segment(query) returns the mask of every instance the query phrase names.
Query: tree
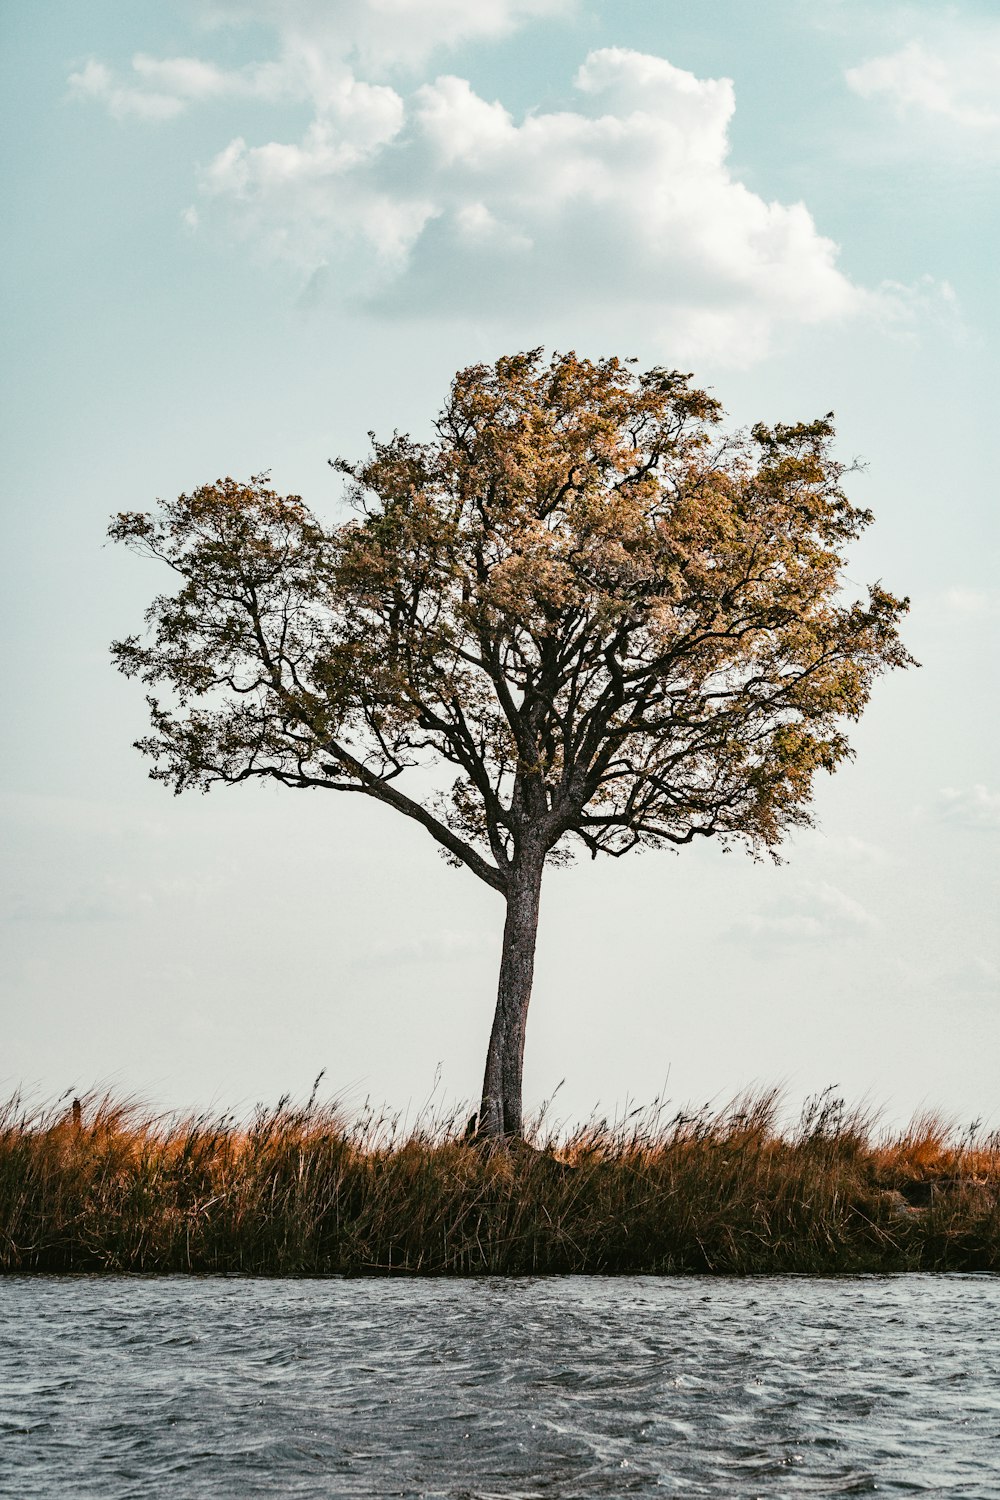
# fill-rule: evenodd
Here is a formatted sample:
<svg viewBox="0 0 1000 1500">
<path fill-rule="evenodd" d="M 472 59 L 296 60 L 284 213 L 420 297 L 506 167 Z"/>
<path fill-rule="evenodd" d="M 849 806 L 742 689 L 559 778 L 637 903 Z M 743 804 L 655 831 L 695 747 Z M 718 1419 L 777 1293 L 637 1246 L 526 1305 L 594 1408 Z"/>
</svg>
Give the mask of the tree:
<svg viewBox="0 0 1000 1500">
<path fill-rule="evenodd" d="M 109 535 L 167 563 L 180 578 L 178 592 L 157 597 L 147 614 L 148 634 L 112 646 L 119 669 L 169 693 L 148 699 L 153 733 L 136 744 L 154 761 L 150 774 L 180 790 L 256 779 L 373 797 L 424 826 L 452 863 L 465 866 L 506 900 L 497 1002 L 482 1091 L 480 1130 L 489 1137 L 522 1132 L 522 1065 L 543 870 L 578 848 L 618 857 L 641 845 L 681 846 L 710 837 L 774 856 L 787 830 L 806 824 L 815 772 L 832 771 L 850 752 L 842 721 L 859 718 L 879 673 L 911 662 L 896 628 L 907 603 L 874 584 L 862 603 L 841 594 L 844 549 L 872 519 L 845 498 L 830 418 L 718 437 L 721 406 L 686 375 L 656 367 L 643 374 L 613 358 L 594 361 L 536 350 L 459 371 L 429 443 L 396 434 L 361 464 L 334 463 L 349 482 L 353 518 L 324 526 L 297 496 L 279 497 L 261 476 L 206 485 L 150 514 L 121 513 Z M 437 793 L 427 796 L 428 767 L 437 767 Z"/>
</svg>

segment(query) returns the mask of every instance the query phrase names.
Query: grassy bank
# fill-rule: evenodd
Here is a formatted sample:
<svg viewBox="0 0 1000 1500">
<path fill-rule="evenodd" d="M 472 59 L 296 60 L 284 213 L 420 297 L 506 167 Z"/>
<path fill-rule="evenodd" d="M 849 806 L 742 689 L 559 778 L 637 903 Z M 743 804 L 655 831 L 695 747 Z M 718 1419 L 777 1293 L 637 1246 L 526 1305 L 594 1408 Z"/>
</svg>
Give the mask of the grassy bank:
<svg viewBox="0 0 1000 1500">
<path fill-rule="evenodd" d="M 1000 1271 L 1000 1138 L 970 1135 L 960 1139 L 930 1118 L 891 1138 L 828 1094 L 808 1106 L 796 1129 L 778 1129 L 774 1095 L 668 1120 L 657 1110 L 619 1124 L 592 1123 L 573 1135 L 508 1152 L 469 1145 L 446 1123 L 405 1133 L 381 1119 L 347 1123 L 329 1107 L 281 1105 L 242 1123 L 231 1118 L 164 1121 L 109 1098 L 86 1098 L 81 1107 L 31 1112 L 16 1098 L 0 1111 L 0 1270 L 5 1272 L 144 1271 L 378 1274 L 777 1272 L 839 1273 L 916 1270 Z"/>
</svg>

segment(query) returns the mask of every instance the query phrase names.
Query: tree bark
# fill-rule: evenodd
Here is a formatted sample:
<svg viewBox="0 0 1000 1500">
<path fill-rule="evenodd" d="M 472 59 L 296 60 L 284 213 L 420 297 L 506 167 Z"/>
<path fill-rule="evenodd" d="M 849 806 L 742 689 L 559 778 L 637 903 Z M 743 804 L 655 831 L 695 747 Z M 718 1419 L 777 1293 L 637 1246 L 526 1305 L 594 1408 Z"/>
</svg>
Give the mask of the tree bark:
<svg viewBox="0 0 1000 1500">
<path fill-rule="evenodd" d="M 532 987 L 543 861 L 543 857 L 516 863 L 510 877 L 496 1010 L 488 1050 L 477 1134 L 494 1139 L 523 1136 L 522 1079 L 527 1013 Z"/>
</svg>

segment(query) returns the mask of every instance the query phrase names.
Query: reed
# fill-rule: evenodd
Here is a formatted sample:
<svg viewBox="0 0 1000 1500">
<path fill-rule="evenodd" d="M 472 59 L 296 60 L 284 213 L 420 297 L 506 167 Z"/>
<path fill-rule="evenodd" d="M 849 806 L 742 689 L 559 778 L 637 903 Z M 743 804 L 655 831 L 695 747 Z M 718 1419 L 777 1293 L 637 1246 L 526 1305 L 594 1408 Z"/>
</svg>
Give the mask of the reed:
<svg viewBox="0 0 1000 1500">
<path fill-rule="evenodd" d="M 30 1109 L 18 1095 L 0 1109 L 0 1271 L 14 1272 L 239 1272 L 260 1274 L 833 1273 L 1000 1270 L 1000 1137 L 971 1130 L 961 1137 L 931 1116 L 894 1135 L 828 1092 L 809 1103 L 797 1125 L 782 1130 L 776 1093 L 744 1098 L 723 1109 L 669 1114 L 661 1104 L 618 1121 L 593 1120 L 568 1135 L 536 1124 L 529 1144 L 493 1149 L 463 1141 L 457 1120 L 420 1121 L 414 1129 L 369 1112 L 351 1122 L 335 1106 L 284 1100 L 242 1122 L 233 1117 L 173 1119 L 152 1116 L 133 1101 L 90 1095 L 68 1108 Z"/>
</svg>

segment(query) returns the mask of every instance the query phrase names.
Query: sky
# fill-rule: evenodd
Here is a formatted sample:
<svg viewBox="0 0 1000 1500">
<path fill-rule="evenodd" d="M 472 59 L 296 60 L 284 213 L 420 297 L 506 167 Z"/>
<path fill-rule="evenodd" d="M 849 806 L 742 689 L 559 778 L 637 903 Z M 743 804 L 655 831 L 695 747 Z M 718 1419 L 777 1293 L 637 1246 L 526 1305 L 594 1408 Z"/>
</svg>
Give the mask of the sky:
<svg viewBox="0 0 1000 1500">
<path fill-rule="evenodd" d="M 552 870 L 546 877 L 525 1073 L 526 1106 L 559 1121 L 617 1114 L 665 1095 L 680 1108 L 777 1085 L 790 1107 L 827 1087 L 899 1124 L 922 1110 L 1000 1125 L 999 762 L 996 666 L 1000 644 L 995 411 L 1000 361 L 997 176 L 1000 165 L 1000 16 L 994 3 L 731 0 L 165 0 L 4 8 L 3 168 L 3 650 L 0 1088 L 39 1102 L 97 1086 L 170 1110 L 232 1109 L 306 1093 L 322 1068 L 326 1095 L 413 1115 L 477 1097 L 492 1014 L 503 917 L 501 897 L 441 860 L 429 835 L 375 803 L 254 786 L 172 798 L 131 745 L 146 727 L 142 689 L 112 672 L 107 643 L 133 632 L 167 576 L 104 540 L 108 518 L 217 478 L 271 471 L 273 485 L 333 519 L 344 503 L 330 456 L 364 457 L 369 431 L 427 436 L 457 368 L 535 345 L 682 367 L 721 399 L 731 427 L 836 414 L 839 456 L 861 462 L 849 492 L 877 516 L 848 564 L 849 586 L 877 579 L 913 600 L 903 637 L 922 666 L 882 680 L 852 738 L 857 758 L 816 788 L 817 829 L 796 833 L 777 868 L 707 845 Z"/>
</svg>

